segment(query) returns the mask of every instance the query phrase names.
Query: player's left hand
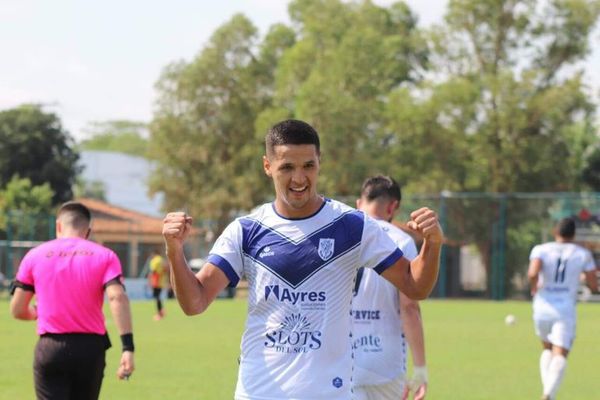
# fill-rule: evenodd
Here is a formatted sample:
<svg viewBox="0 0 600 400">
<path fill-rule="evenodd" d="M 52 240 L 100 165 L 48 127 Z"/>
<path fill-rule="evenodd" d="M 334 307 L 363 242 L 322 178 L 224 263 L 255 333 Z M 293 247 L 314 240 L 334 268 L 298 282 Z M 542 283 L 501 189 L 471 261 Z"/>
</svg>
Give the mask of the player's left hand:
<svg viewBox="0 0 600 400">
<path fill-rule="evenodd" d="M 411 392 L 414 392 L 413 399 L 416 400 L 424 400 L 426 396 L 427 390 L 427 379 L 428 381 L 427 371 L 426 367 L 415 367 L 413 373 L 413 378 L 405 382 L 404 391 L 403 390 L 402 400 L 408 400 Z"/>
<path fill-rule="evenodd" d="M 122 354 L 119 367 L 117 371 L 117 377 L 121 380 L 126 379 L 127 381 L 135 369 L 134 362 L 134 353 L 130 351 L 124 351 Z"/>
<path fill-rule="evenodd" d="M 432 210 L 426 207 L 424 207 L 410 213 L 411 220 L 407 223 L 408 228 L 419 232 L 423 237 L 425 239 L 431 242 L 438 243 L 442 243 L 443 239 L 443 232 L 438 220 L 437 214 Z"/>
<path fill-rule="evenodd" d="M 423 383 L 423 384 L 417 387 L 414 391 L 413 400 L 424 400 L 426 396 L 427 388 L 427 383 Z M 409 398 L 410 394 L 413 390 L 409 388 L 409 385 L 407 384 L 404 389 L 402 397 L 402 400 L 409 400 Z"/>
</svg>

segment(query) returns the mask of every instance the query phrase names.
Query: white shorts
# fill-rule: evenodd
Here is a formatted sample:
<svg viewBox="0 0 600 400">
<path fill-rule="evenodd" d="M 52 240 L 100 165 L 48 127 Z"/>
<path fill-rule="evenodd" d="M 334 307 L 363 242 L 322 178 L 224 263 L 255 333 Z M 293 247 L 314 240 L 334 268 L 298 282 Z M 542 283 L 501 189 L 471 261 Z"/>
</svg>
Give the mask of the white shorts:
<svg viewBox="0 0 600 400">
<path fill-rule="evenodd" d="M 535 331 L 537 335 L 542 341 L 551 343 L 553 345 L 561 347 L 570 350 L 575 339 L 576 323 L 574 319 L 556 319 L 552 320 L 546 319 L 538 319 L 534 318 Z"/>
<path fill-rule="evenodd" d="M 367 385 L 355 386 L 353 389 L 353 400 L 397 400 L 402 398 L 405 382 L 404 376 L 402 374 L 401 376 L 387 383 L 379 385 Z"/>
</svg>

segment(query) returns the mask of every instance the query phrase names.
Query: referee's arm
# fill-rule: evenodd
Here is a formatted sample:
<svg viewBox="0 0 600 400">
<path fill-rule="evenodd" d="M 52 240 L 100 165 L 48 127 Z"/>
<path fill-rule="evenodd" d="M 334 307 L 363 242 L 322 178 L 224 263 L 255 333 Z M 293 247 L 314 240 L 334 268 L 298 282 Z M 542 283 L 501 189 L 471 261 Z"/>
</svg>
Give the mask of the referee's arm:
<svg viewBox="0 0 600 400">
<path fill-rule="evenodd" d="M 116 284 L 111 284 L 106 287 L 106 292 L 109 302 L 110 308 L 115 324 L 120 335 L 132 333 L 132 321 L 129 300 L 124 288 L 121 284 L 114 283 Z"/>
<path fill-rule="evenodd" d="M 14 290 L 13 296 L 10 303 L 10 310 L 11 314 L 15 319 L 24 320 L 37 320 L 37 312 L 35 307 L 30 305 L 30 303 L 34 295 L 34 291 L 26 290 L 20 287 L 16 287 Z"/>
<path fill-rule="evenodd" d="M 118 331 L 121 336 L 121 340 L 123 345 L 123 350 L 119 366 L 117 372 L 118 379 L 128 379 L 135 369 L 132 325 L 132 321 L 129 300 L 123 285 L 114 281 L 106 286 L 106 292 L 109 302 L 110 309 L 116 326 Z"/>
</svg>

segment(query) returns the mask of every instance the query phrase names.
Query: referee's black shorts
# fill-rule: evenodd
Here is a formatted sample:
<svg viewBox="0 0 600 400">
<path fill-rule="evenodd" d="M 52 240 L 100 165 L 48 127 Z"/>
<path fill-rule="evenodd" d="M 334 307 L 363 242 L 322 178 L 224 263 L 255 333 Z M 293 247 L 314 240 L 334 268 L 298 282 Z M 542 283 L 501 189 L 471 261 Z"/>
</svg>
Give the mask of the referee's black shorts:
<svg viewBox="0 0 600 400">
<path fill-rule="evenodd" d="M 105 365 L 105 350 L 111 346 L 107 335 L 85 334 L 76 334 L 45 334 L 41 336 L 35 348 L 34 363 L 34 378 L 37 400 L 98 399 L 103 377 Z"/>
</svg>

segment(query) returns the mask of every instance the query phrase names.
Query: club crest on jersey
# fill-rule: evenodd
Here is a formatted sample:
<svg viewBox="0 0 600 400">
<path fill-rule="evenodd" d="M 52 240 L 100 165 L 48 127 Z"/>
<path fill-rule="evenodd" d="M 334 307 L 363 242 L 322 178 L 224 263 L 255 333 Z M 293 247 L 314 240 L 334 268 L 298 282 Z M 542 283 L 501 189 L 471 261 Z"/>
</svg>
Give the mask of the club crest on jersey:
<svg viewBox="0 0 600 400">
<path fill-rule="evenodd" d="M 328 260 L 333 256 L 334 252 L 334 245 L 335 239 L 327 238 L 321 238 L 319 241 L 318 254 L 324 262 Z"/>
</svg>

